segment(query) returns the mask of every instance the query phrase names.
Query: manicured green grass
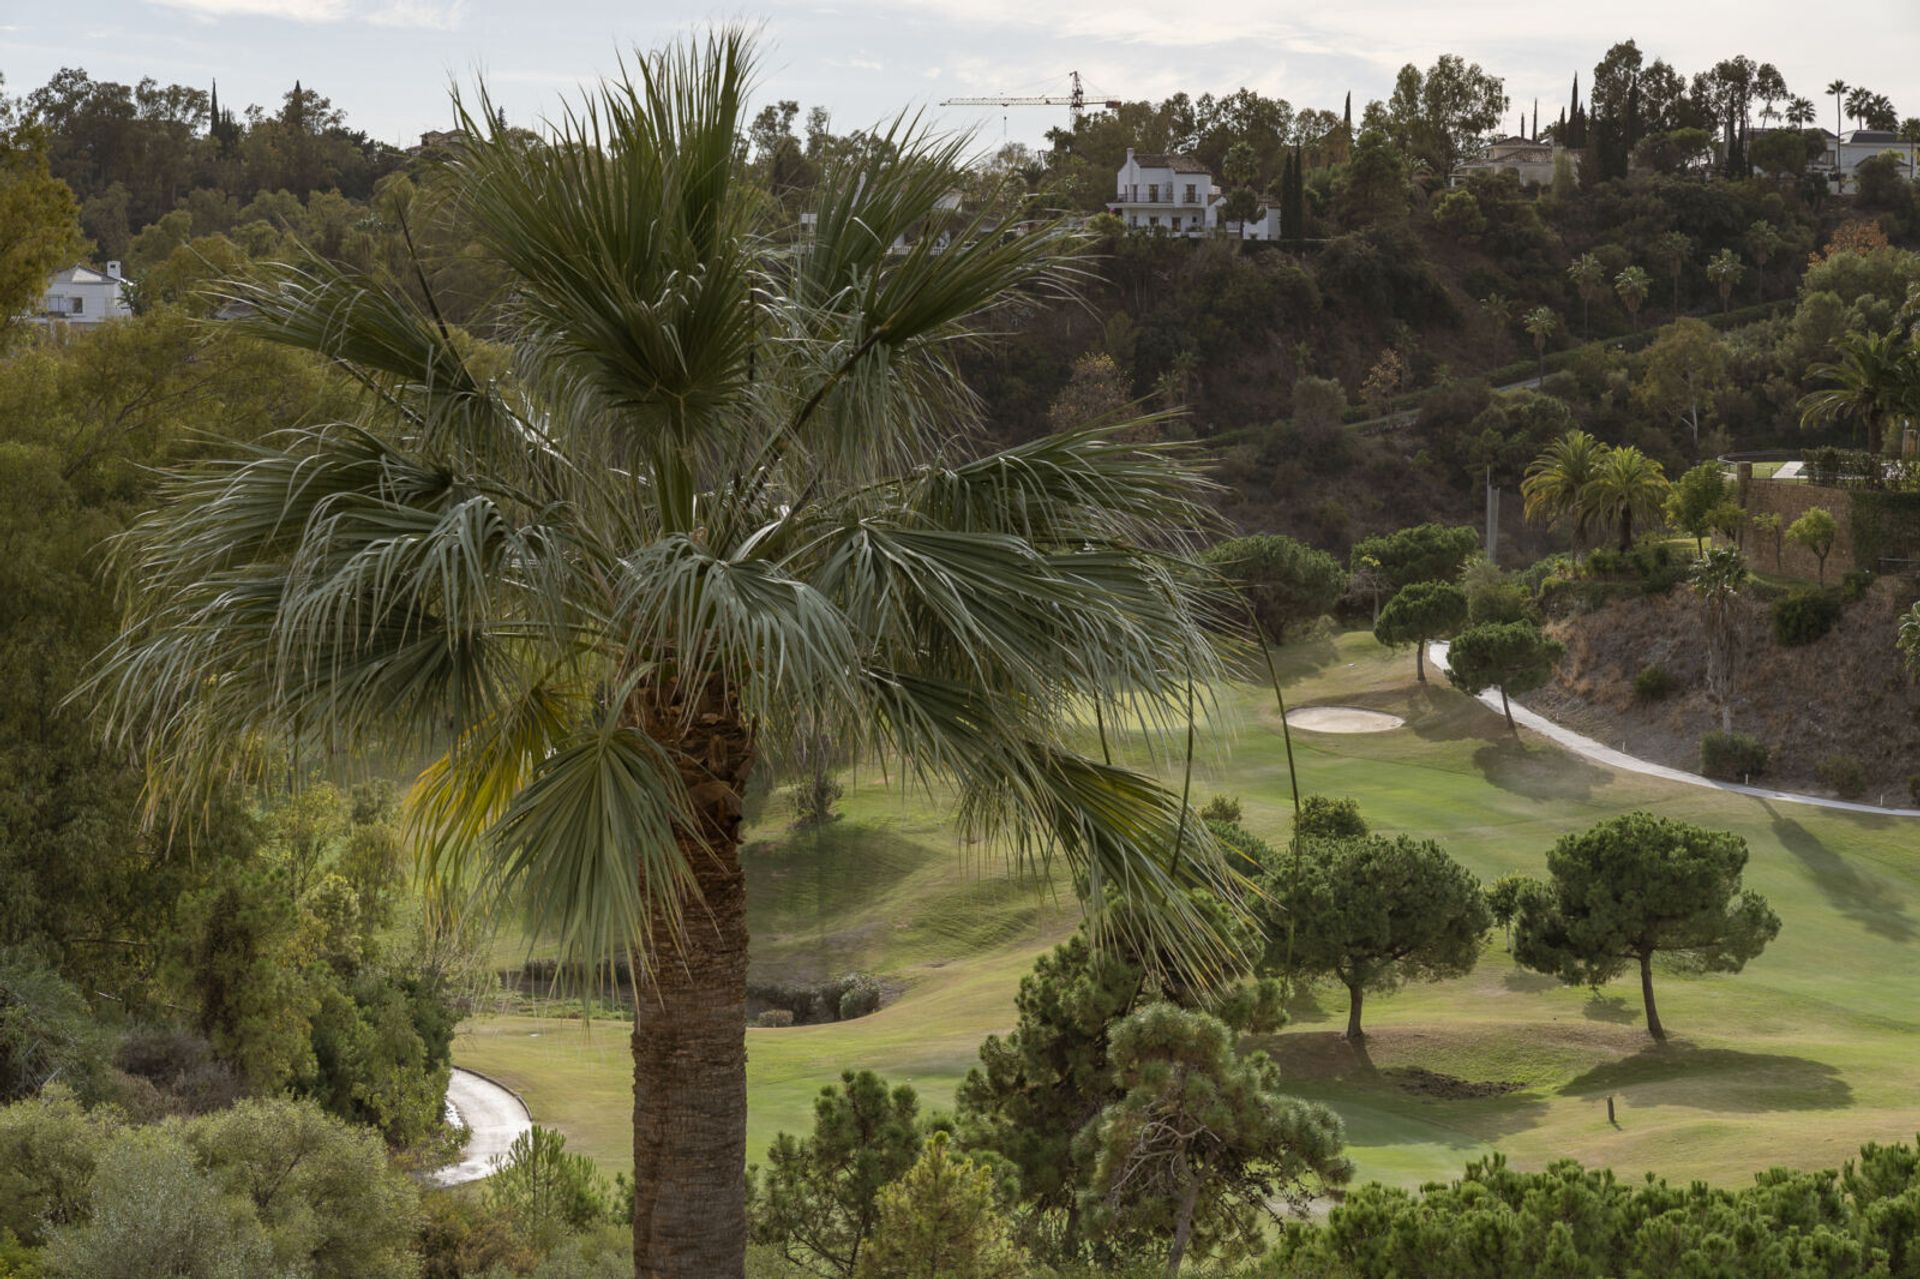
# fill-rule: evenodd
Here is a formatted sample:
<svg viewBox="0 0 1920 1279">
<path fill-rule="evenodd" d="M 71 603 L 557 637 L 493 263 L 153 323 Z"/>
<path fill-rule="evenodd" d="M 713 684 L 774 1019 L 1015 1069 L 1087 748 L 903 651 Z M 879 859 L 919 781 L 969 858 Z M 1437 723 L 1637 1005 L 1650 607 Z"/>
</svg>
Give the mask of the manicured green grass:
<svg viewBox="0 0 1920 1279">
<path fill-rule="evenodd" d="M 1739 832 L 1753 849 L 1746 882 L 1767 896 L 1785 921 L 1781 937 L 1740 976 L 1657 975 L 1657 992 L 1673 1044 L 1656 1050 L 1645 1035 L 1636 984 L 1626 981 L 1592 996 L 1515 969 L 1495 938 L 1473 976 L 1369 999 L 1366 1050 L 1343 1042 L 1344 993 L 1323 989 L 1268 1046 L 1297 1090 L 1340 1110 L 1362 1175 L 1407 1184 L 1452 1174 L 1464 1160 L 1496 1148 L 1527 1168 L 1566 1156 L 1621 1169 L 1731 1183 L 1766 1165 L 1833 1165 L 1864 1141 L 1910 1139 L 1920 1120 L 1920 993 L 1910 979 L 1920 950 L 1920 824 L 1752 799 L 1605 770 L 1533 738 L 1511 739 L 1497 715 L 1441 685 L 1414 686 L 1410 654 L 1387 654 L 1360 632 L 1293 645 L 1279 654 L 1291 704 L 1337 701 L 1405 715 L 1407 729 L 1372 735 L 1293 734 L 1303 790 L 1355 796 L 1377 829 L 1436 837 L 1482 878 L 1542 867 L 1556 836 L 1634 807 Z M 1071 907 L 1049 902 L 1030 884 L 1010 883 L 990 856 L 967 856 L 926 805 L 854 786 L 843 821 L 819 836 L 788 838 L 770 821 L 750 856 L 756 969 L 817 976 L 861 966 L 908 985 L 900 999 L 871 1018 L 839 1025 L 750 1032 L 751 1150 L 756 1159 L 775 1130 L 805 1126 L 812 1094 L 844 1068 L 867 1067 L 916 1082 L 929 1102 L 946 1105 L 980 1038 L 1012 1023 L 1012 991 L 1037 952 L 1072 925 Z M 611 1167 L 625 1158 L 629 1088 L 623 1024 L 494 1019 L 467 1027 L 455 1057 L 521 1087 L 533 1111 Z M 1253 830 L 1283 840 L 1291 802 L 1272 691 L 1251 685 L 1228 692 L 1226 741 L 1205 755 L 1195 794 L 1235 793 Z M 1492 1097 L 1437 1095 L 1407 1087 L 1407 1068 L 1517 1089 Z M 1618 1126 L 1606 1121 L 1606 1096 L 1615 1097 Z"/>
</svg>

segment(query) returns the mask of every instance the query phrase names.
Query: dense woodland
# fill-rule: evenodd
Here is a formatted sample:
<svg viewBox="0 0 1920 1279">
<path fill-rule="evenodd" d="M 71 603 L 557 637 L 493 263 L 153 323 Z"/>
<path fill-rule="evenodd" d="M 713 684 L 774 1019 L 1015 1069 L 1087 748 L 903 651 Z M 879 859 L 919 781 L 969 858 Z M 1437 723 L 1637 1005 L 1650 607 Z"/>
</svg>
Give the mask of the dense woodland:
<svg viewBox="0 0 1920 1279">
<path fill-rule="evenodd" d="M 313 87 L 240 111 L 195 86 L 100 82 L 74 68 L 1 103 L 0 313 L 30 307 L 50 270 L 81 260 L 123 260 L 137 315 L 94 332 L 47 332 L 15 319 L 0 336 L 0 1092 L 0 1277 L 85 1276 L 138 1251 L 178 1266 L 124 1275 L 622 1275 L 625 1196 L 541 1129 L 484 1195 L 423 1194 L 405 1173 L 437 1163 L 455 1141 L 442 1116 L 453 1026 L 493 984 L 484 935 L 415 886 L 394 770 L 274 747 L 210 787 L 193 814 L 150 808 L 137 761 L 101 742 L 83 679 L 122 624 L 113 536 L 158 498 L 159 470 L 288 428 L 353 418 L 382 388 L 224 322 L 232 281 L 270 282 L 315 260 L 353 269 L 429 311 L 478 371 L 506 376 L 507 277 L 446 195 L 459 166 L 373 141 Z M 1215 555 L 1275 640 L 1338 610 L 1396 644 L 1462 635 L 1456 685 L 1518 693 L 1542 686 L 1559 654 L 1534 623 L 1651 588 L 1716 589 L 1634 545 L 1634 520 L 1710 537 L 1724 497 L 1635 496 L 1508 531 L 1509 567 L 1471 564 L 1471 537 L 1421 525 L 1471 523 L 1488 481 L 1516 496 L 1544 453 L 1575 432 L 1676 479 L 1729 452 L 1878 447 L 1883 407 L 1809 414 L 1805 396 L 1851 336 L 1912 332 L 1920 259 L 1920 195 L 1888 166 L 1869 166 L 1846 195 L 1804 178 L 1811 92 L 1740 56 L 1691 75 L 1619 44 L 1537 131 L 1579 153 L 1542 189 L 1502 176 L 1448 180 L 1511 111 L 1497 76 L 1455 58 L 1404 71 L 1388 101 L 1312 108 L 1248 93 L 1125 105 L 1053 134 L 1045 151 L 1004 148 L 961 174 L 968 217 L 1091 216 L 1076 294 L 1023 313 L 963 357 L 990 444 L 1014 444 L 1161 411 L 1134 431 L 1194 443 L 1215 481 L 1227 551 Z M 923 1117 L 912 1091 L 855 1073 L 821 1099 L 818 1130 L 774 1147 L 752 1189 L 753 1233 L 766 1274 L 913 1275 L 915 1222 L 957 1212 L 979 1276 L 1220 1263 L 1258 1276 L 1630 1273 L 1712 1253 L 1722 1273 L 1911 1275 L 1915 1163 L 1908 1148 L 1868 1149 L 1840 1181 L 1786 1174 L 1740 1193 L 1639 1185 L 1561 1165 L 1536 1175 L 1476 1164 L 1458 1186 L 1412 1195 L 1362 1187 L 1332 1229 L 1273 1228 L 1271 1205 L 1348 1179 L 1329 1112 L 1285 1097 L 1267 1059 L 1239 1048 L 1278 1028 L 1272 963 L 1227 996 L 1182 984 L 1178 959 L 1093 949 L 1081 935 L 1046 956 L 1021 989 L 1018 1029 L 985 1044 L 953 1117 Z M 1493 919 L 1521 929 L 1521 962 L 1573 984 L 1617 977 L 1629 960 L 1580 950 L 1580 902 L 1563 882 L 1486 893 L 1433 843 L 1380 837 L 1335 800 L 1310 803 L 1294 836 L 1312 847 L 1311 874 L 1290 878 L 1224 799 L 1208 822 L 1305 929 L 1299 964 L 1348 993 L 1356 1038 L 1365 991 L 1468 969 Z M 1282 244 L 1164 240 L 1097 216 L 1126 147 L 1193 152 L 1239 193 L 1285 202 L 1293 227 Z M 897 145 L 891 132 L 832 134 L 825 112 L 770 104 L 739 142 L 754 179 L 781 209 L 806 211 L 835 158 Z M 1721 888 L 1709 959 L 1734 972 L 1780 928 L 1765 902 L 1737 891 L 1744 849 L 1691 832 Z M 1457 907 L 1420 937 L 1371 938 L 1338 907 L 1386 869 Z M 1207 1169 L 1185 1208 L 1138 1156 L 1153 1107 L 1227 1105 L 1205 1150 L 1151 1151 L 1163 1176 Z M 122 1205 L 162 1195 L 179 1204 L 177 1237 L 157 1242 Z M 1466 1241 L 1497 1199 L 1510 1248 L 1497 1265 Z M 1864 123 L 1908 129 L 1875 94 L 1839 92 L 1834 105 Z M 298 1177 L 272 1187 L 269 1153 L 294 1142 L 313 1154 Z M 1186 1062 L 1212 1093 L 1166 1097 L 1171 1061 Z M 1604 858 L 1613 834 L 1599 828 L 1554 856 Z M 1622 551 L 1577 557 L 1618 530 Z"/>
</svg>

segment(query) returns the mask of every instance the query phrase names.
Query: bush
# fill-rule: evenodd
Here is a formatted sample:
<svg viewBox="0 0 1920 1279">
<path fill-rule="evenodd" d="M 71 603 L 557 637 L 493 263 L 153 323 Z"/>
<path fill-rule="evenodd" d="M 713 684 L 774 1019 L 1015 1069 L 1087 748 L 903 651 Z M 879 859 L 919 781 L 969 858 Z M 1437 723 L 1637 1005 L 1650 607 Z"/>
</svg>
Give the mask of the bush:
<svg viewBox="0 0 1920 1279">
<path fill-rule="evenodd" d="M 1875 575 L 1871 569 L 1857 569 L 1847 573 L 1842 577 L 1840 589 L 1845 601 L 1854 602 L 1864 597 L 1875 579 Z"/>
<path fill-rule="evenodd" d="M 1221 822 L 1229 824 L 1238 824 L 1242 818 L 1242 807 L 1237 797 L 1217 795 L 1210 799 L 1201 811 L 1200 816 L 1207 822 Z"/>
<path fill-rule="evenodd" d="M 794 1015 L 789 1009 L 779 1008 L 765 1010 L 753 1019 L 752 1025 L 759 1028 L 783 1028 L 790 1027 L 795 1023 Z"/>
<path fill-rule="evenodd" d="M 1865 767 L 1857 757 L 1844 753 L 1834 753 L 1825 757 L 1816 764 L 1815 774 L 1818 780 L 1841 797 L 1847 799 L 1856 799 L 1866 792 L 1867 780 Z"/>
<path fill-rule="evenodd" d="M 1701 737 L 1701 771 L 1703 775 L 1723 780 L 1740 781 L 1764 774 L 1771 756 L 1768 747 L 1752 736 L 1738 732 L 1709 732 Z"/>
<path fill-rule="evenodd" d="M 1368 825 L 1360 813 L 1357 801 L 1351 798 L 1311 794 L 1303 799 L 1297 825 L 1301 837 L 1338 839 L 1363 837 L 1369 833 Z"/>
<path fill-rule="evenodd" d="M 856 973 L 842 979 L 842 989 L 837 1002 L 839 1020 L 850 1020 L 868 1015 L 878 1010 L 881 1002 L 881 989 L 877 981 L 868 975 Z"/>
<path fill-rule="evenodd" d="M 150 1029 L 132 1031 L 120 1044 L 115 1060 L 117 1068 L 129 1075 L 152 1084 L 160 1097 L 165 1114 L 209 1114 L 236 1104 L 244 1091 L 232 1068 L 215 1057 L 211 1044 L 204 1038 L 184 1030 Z"/>
<path fill-rule="evenodd" d="M 1910 799 L 1916 807 L 1920 807 L 1920 774 L 1909 775 L 1908 782 Z"/>
<path fill-rule="evenodd" d="M 567 1236 L 609 1219 L 613 1213 L 612 1188 L 589 1157 L 568 1152 L 564 1135 L 536 1124 L 516 1138 L 484 1188 L 489 1212 L 512 1223 L 517 1234 L 544 1253 L 552 1250 Z"/>
<path fill-rule="evenodd" d="M 1664 700 L 1676 690 L 1679 681 L 1660 664 L 1649 664 L 1641 669 L 1634 677 L 1633 686 L 1636 697 L 1641 700 L 1653 702 Z"/>
<path fill-rule="evenodd" d="M 1813 643 L 1826 635 L 1840 617 L 1842 606 L 1839 597 L 1831 592 L 1812 589 L 1797 589 L 1775 600 L 1771 607 L 1772 628 L 1775 641 L 1783 647 L 1800 646 Z"/>
</svg>

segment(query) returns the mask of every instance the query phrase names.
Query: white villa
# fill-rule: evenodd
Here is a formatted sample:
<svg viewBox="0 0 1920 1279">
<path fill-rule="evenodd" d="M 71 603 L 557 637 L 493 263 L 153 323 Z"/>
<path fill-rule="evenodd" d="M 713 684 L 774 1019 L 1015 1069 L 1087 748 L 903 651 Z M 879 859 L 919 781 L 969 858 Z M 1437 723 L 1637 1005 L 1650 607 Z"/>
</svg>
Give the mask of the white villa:
<svg viewBox="0 0 1920 1279">
<path fill-rule="evenodd" d="M 1910 180 L 1914 177 L 1917 143 L 1900 141 L 1898 134 L 1890 131 L 1857 129 L 1835 136 L 1822 129 L 1827 150 L 1810 168 L 1836 182 L 1838 189 L 1843 192 L 1852 190 L 1854 176 L 1863 161 L 1882 154 L 1892 154 L 1899 174 Z"/>
<path fill-rule="evenodd" d="M 1456 185 L 1475 173 L 1512 172 L 1524 185 L 1551 185 L 1559 155 L 1566 153 L 1577 175 L 1579 154 L 1547 140 L 1532 140 L 1516 135 L 1510 135 L 1489 143 L 1482 156 L 1460 163 L 1449 184 Z"/>
<path fill-rule="evenodd" d="M 1244 226 L 1222 222 L 1218 206 L 1224 195 L 1208 168 L 1190 156 L 1174 154 L 1142 154 L 1129 147 L 1126 160 L 1116 175 L 1116 194 L 1107 209 L 1129 227 L 1196 239 L 1223 227 L 1249 240 L 1272 240 L 1280 238 L 1280 212 L 1277 205 L 1267 208 L 1261 218 Z"/>
<path fill-rule="evenodd" d="M 120 261 L 108 261 L 104 273 L 82 265 L 76 265 L 56 273 L 50 279 L 39 306 L 31 318 L 43 324 L 62 322 L 69 325 L 90 326 L 133 315 L 126 293 L 128 282 L 123 278 Z"/>
</svg>

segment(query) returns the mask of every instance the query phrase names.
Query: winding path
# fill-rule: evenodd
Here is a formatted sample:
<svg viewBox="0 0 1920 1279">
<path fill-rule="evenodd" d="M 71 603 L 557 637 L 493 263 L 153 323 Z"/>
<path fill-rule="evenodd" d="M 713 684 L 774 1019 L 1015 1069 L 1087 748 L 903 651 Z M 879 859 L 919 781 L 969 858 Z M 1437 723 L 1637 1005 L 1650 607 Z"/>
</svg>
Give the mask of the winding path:
<svg viewBox="0 0 1920 1279">
<path fill-rule="evenodd" d="M 1564 727 L 1513 701 L 1510 706 L 1514 720 L 1575 754 L 1607 766 L 1693 786 L 1715 789 L 1751 797 L 1880 816 L 1920 817 L 1920 809 L 1889 807 L 1728 782 L 1724 782 L 1629 755 Z M 1437 670 L 1446 671 L 1449 644 L 1438 640 L 1428 646 L 1429 659 Z M 1497 712 L 1502 708 L 1497 689 L 1483 692 L 1478 700 Z"/>
<path fill-rule="evenodd" d="M 449 1080 L 446 1103 L 451 1116 L 469 1128 L 471 1135 L 458 1161 L 433 1172 L 428 1179 L 435 1185 L 452 1186 L 480 1180 L 491 1174 L 495 1158 L 505 1155 L 516 1138 L 533 1126 L 525 1104 L 514 1093 L 491 1080 L 467 1070 L 454 1067 Z"/>
</svg>

